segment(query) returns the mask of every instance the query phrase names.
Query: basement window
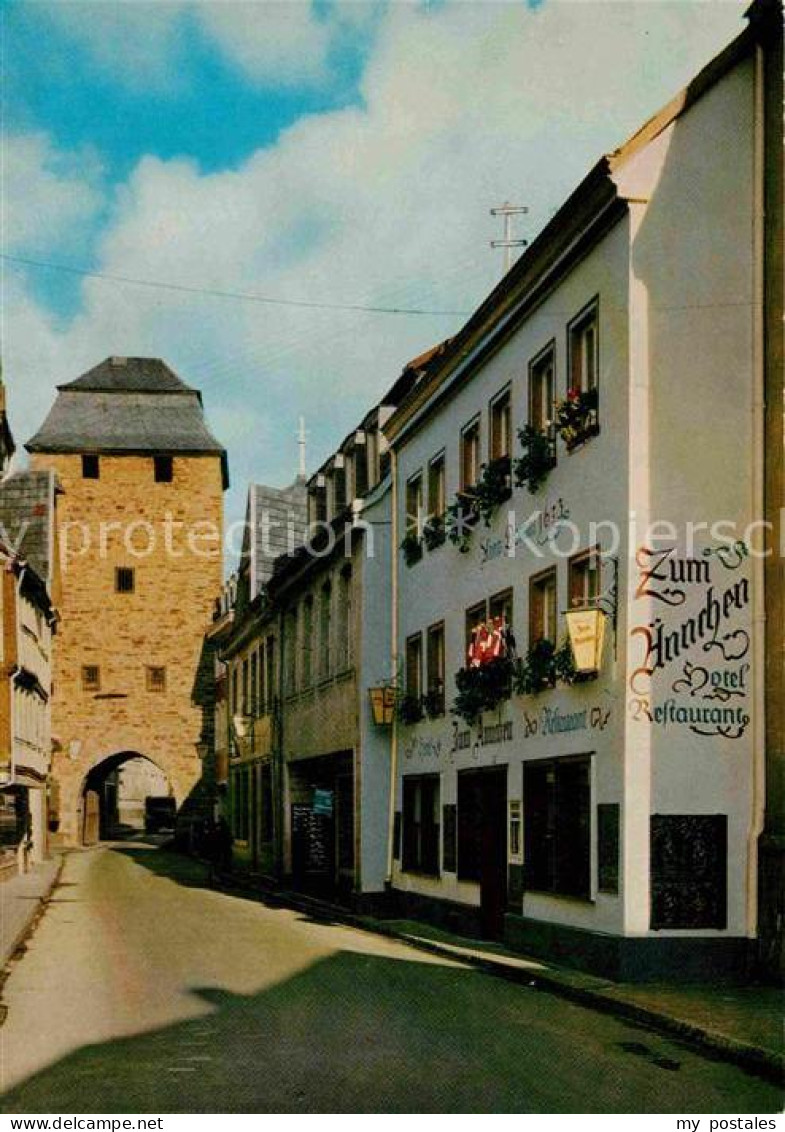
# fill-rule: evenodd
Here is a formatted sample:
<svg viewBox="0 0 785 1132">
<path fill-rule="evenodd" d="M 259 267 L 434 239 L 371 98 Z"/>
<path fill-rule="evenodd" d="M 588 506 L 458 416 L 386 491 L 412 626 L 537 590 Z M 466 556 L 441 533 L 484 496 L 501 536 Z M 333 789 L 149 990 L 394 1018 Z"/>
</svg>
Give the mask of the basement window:
<svg viewBox="0 0 785 1132">
<path fill-rule="evenodd" d="M 93 665 L 86 665 L 82 667 L 82 686 L 84 691 L 91 692 L 96 692 L 100 691 L 100 667 Z"/>
<path fill-rule="evenodd" d="M 165 692 L 166 688 L 166 668 L 158 666 L 148 666 L 146 671 L 147 675 L 147 692 Z"/>
<path fill-rule="evenodd" d="M 94 479 L 96 480 L 100 478 L 100 470 L 99 457 L 96 455 L 90 455 L 86 454 L 82 456 L 82 477 L 85 479 Z"/>
<path fill-rule="evenodd" d="M 133 568 L 123 567 L 117 567 L 115 571 L 115 592 L 120 593 L 133 593 L 135 589 L 135 572 Z"/>
<path fill-rule="evenodd" d="M 156 483 L 170 483 L 173 479 L 173 457 L 165 455 L 154 456 L 154 478 Z"/>
</svg>

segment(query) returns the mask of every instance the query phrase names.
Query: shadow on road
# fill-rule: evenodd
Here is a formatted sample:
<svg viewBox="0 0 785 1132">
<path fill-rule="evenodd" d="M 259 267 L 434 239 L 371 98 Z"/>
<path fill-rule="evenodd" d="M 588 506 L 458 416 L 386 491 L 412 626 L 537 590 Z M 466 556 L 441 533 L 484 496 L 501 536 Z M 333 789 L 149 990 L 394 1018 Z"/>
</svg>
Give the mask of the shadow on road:
<svg viewBox="0 0 785 1132">
<path fill-rule="evenodd" d="M 664 1073 L 655 1062 L 628 1055 L 618 1043 L 631 1032 L 620 1023 L 519 988 L 512 989 L 475 971 L 346 951 L 315 962 L 303 972 L 257 994 L 239 995 L 218 987 L 190 989 L 204 1014 L 159 1030 L 80 1049 L 11 1090 L 0 1103 L 3 1113 L 108 1113 L 227 1112 L 422 1113 L 633 1112 L 767 1112 L 778 1107 L 777 1090 L 740 1071 L 682 1054 L 680 1073 Z M 652 1035 L 651 1046 L 668 1045 Z"/>
</svg>

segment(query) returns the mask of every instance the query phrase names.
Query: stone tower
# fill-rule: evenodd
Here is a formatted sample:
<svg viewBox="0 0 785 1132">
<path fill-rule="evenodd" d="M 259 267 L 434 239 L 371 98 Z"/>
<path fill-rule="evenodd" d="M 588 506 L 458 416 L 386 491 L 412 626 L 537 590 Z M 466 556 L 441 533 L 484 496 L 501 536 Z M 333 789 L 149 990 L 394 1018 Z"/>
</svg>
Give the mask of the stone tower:
<svg viewBox="0 0 785 1132">
<path fill-rule="evenodd" d="M 53 813 L 63 842 L 76 843 L 96 837 L 107 783 L 118 778 L 113 772 L 130 758 L 143 756 L 164 772 L 178 807 L 186 801 L 200 778 L 203 712 L 194 693 L 204 630 L 223 579 L 223 494 L 228 482 L 226 454 L 205 423 L 199 391 L 185 384 L 161 359 L 112 357 L 58 390 L 57 400 L 41 428 L 27 445 L 34 468 L 54 469 L 62 489 L 58 517 L 62 593 L 54 670 L 53 717 Z"/>
</svg>

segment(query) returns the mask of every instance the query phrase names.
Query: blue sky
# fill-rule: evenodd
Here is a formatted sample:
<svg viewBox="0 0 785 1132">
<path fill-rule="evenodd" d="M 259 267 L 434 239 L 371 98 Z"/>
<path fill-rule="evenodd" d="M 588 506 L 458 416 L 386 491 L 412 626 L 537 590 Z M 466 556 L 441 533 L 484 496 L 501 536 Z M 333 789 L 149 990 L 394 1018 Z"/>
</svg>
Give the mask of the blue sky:
<svg viewBox="0 0 785 1132">
<path fill-rule="evenodd" d="M 743 27 L 743 5 L 732 2 L 556 2 L 367 2 L 128 0 L 48 3 L 10 0 L 3 9 L 4 102 L 2 148 L 3 251 L 12 255 L 132 278 L 307 301 L 414 306 L 437 311 L 470 311 L 499 277 L 500 261 L 487 244 L 498 232 L 487 210 L 506 199 L 529 205 L 524 235 L 533 236 L 600 153 L 615 147 Z M 161 355 L 204 392 L 212 426 L 229 449 L 233 483 L 229 515 L 241 514 L 248 479 L 285 483 L 296 473 L 296 418 L 308 418 L 311 466 L 322 459 L 393 381 L 407 359 L 458 329 L 458 316 L 391 316 L 288 308 L 93 279 L 5 261 L 2 277 L 4 367 L 18 439 L 31 435 L 51 402 L 54 388 L 110 353 Z"/>
</svg>

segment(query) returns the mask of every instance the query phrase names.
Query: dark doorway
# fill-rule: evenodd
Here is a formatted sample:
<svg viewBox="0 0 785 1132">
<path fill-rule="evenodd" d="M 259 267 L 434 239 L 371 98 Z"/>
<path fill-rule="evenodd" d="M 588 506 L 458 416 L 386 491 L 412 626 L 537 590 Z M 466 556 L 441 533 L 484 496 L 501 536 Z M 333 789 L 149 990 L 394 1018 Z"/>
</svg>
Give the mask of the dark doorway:
<svg viewBox="0 0 785 1132">
<path fill-rule="evenodd" d="M 507 766 L 460 772 L 458 776 L 458 879 L 478 881 L 480 888 L 480 912 L 482 933 L 485 938 L 494 939 L 502 937 L 504 926 L 504 915 L 507 905 Z"/>
</svg>

